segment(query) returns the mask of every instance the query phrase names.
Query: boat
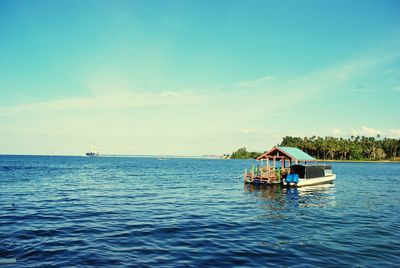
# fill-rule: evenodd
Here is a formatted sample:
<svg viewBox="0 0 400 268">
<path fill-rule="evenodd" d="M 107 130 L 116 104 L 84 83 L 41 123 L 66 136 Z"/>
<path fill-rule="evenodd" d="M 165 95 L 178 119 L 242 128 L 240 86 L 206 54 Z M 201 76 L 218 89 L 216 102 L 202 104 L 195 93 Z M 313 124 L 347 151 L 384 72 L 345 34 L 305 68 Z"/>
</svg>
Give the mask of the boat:
<svg viewBox="0 0 400 268">
<path fill-rule="evenodd" d="M 98 150 L 93 148 L 93 146 L 91 146 L 91 150 L 88 152 L 86 152 L 86 156 L 99 156 L 99 152 Z"/>
<path fill-rule="evenodd" d="M 244 182 L 246 183 L 271 185 L 274 184 L 281 184 L 285 186 L 295 186 L 299 187 L 317 185 L 328 183 L 332 183 L 336 179 L 336 175 L 332 171 L 332 166 L 320 164 L 316 164 L 316 159 L 300 149 L 293 147 L 274 146 L 273 148 L 256 158 L 258 163 L 257 166 L 252 166 L 248 171 L 246 168 L 244 175 Z"/>
<path fill-rule="evenodd" d="M 299 187 L 308 186 L 312 186 L 322 184 L 329 183 L 336 179 L 336 174 L 332 174 L 332 167 L 329 165 L 315 165 L 317 164 L 310 165 L 306 165 L 296 164 L 298 165 L 293 165 L 289 167 L 289 174 L 282 181 L 283 185 L 294 185 Z M 297 181 L 295 178 L 298 176 Z"/>
<path fill-rule="evenodd" d="M 100 154 L 98 152 L 94 151 L 89 151 L 91 152 L 86 152 L 86 156 L 97 156 Z"/>
</svg>

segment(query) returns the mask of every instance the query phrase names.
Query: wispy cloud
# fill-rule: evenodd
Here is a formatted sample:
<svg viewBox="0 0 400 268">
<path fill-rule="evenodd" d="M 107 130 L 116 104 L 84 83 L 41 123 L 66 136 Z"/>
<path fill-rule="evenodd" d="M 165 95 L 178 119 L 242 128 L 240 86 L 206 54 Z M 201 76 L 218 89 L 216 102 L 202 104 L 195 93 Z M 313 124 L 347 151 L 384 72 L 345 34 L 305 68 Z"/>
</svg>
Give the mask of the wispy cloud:
<svg viewBox="0 0 400 268">
<path fill-rule="evenodd" d="M 339 136 L 343 135 L 343 131 L 341 129 L 337 128 L 336 128 L 332 130 L 334 135 L 335 136 Z"/>
<path fill-rule="evenodd" d="M 236 85 L 240 88 L 244 88 L 257 86 L 271 80 L 276 79 L 272 76 L 266 76 L 253 80 L 241 81 Z"/>
<path fill-rule="evenodd" d="M 383 135 L 384 133 L 384 131 L 377 129 L 365 126 L 362 126 L 361 129 L 352 129 L 350 133 L 354 136 L 372 136 Z"/>
<path fill-rule="evenodd" d="M 354 129 L 348 130 L 338 128 L 332 129 L 331 135 L 338 137 L 360 136 L 373 137 L 379 136 L 383 137 L 394 138 L 400 138 L 400 129 L 388 129 L 386 130 L 374 128 L 366 126 L 363 126 L 358 129 Z"/>
<path fill-rule="evenodd" d="M 129 83 L 123 80 L 120 74 L 111 70 L 112 78 L 97 79 L 89 76 L 86 86 L 94 96 L 90 97 L 80 97 L 54 100 L 10 106 L 0 106 L 0 112 L 9 112 L 71 110 L 91 110 L 95 109 L 170 105 L 191 105 L 195 103 L 211 103 L 227 107 L 234 107 L 241 104 L 252 103 L 246 107 L 246 114 L 251 115 L 260 114 L 260 107 L 263 107 L 263 114 L 270 113 L 279 108 L 281 110 L 309 100 L 311 98 L 318 98 L 321 93 L 331 90 L 340 90 L 340 85 L 363 74 L 368 70 L 400 57 L 400 52 L 386 51 L 378 50 L 378 52 L 373 52 L 337 65 L 316 71 L 300 77 L 276 80 L 274 76 L 266 76 L 251 80 L 240 81 L 232 85 L 220 85 L 207 89 L 179 91 L 167 91 L 150 93 L 130 88 Z M 258 88 L 256 94 L 252 95 L 247 92 L 238 92 L 232 89 L 236 87 L 243 88 Z"/>
<path fill-rule="evenodd" d="M 200 101 L 201 95 L 197 94 L 180 92 L 164 91 L 166 92 L 155 93 L 135 92 L 113 95 L 109 94 L 90 97 L 80 97 L 54 100 L 11 106 L 0 106 L 0 112 L 4 113 L 17 112 L 46 112 L 57 111 L 80 110 L 94 110 L 101 109 L 124 108 L 150 106 L 173 105 L 191 105 Z"/>
<path fill-rule="evenodd" d="M 395 138 L 400 138 L 400 129 L 390 129 L 388 132 L 388 137 Z"/>
</svg>

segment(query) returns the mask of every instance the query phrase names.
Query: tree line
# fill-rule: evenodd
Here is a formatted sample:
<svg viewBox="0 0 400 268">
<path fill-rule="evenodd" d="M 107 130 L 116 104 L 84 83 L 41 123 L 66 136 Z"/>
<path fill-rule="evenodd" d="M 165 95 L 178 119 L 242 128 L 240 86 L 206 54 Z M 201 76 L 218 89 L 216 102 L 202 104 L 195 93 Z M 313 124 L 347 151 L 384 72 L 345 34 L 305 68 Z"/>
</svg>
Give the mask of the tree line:
<svg viewBox="0 0 400 268">
<path fill-rule="evenodd" d="M 243 147 L 241 148 L 240 148 L 236 151 L 231 154 L 230 158 L 233 159 L 254 159 L 258 157 L 258 156 L 262 154 L 263 153 L 257 152 L 248 152 L 246 148 L 247 147 Z"/>
<path fill-rule="evenodd" d="M 313 136 L 304 138 L 287 136 L 283 138 L 280 146 L 298 147 L 312 156 L 318 159 L 343 160 L 400 160 L 400 139 L 386 138 L 381 138 L 379 134 L 377 137 L 355 136 L 351 136 L 350 138 L 320 137 Z"/>
<path fill-rule="evenodd" d="M 315 136 L 302 138 L 289 136 L 284 137 L 279 146 L 296 147 L 306 152 L 310 155 L 318 159 L 337 160 L 400 160 L 400 139 L 388 138 L 382 138 L 378 135 L 377 137 L 355 136 L 348 138 L 324 137 Z M 263 153 L 257 152 L 248 152 L 244 146 L 231 154 L 230 159 L 244 159 L 255 158 Z"/>
</svg>

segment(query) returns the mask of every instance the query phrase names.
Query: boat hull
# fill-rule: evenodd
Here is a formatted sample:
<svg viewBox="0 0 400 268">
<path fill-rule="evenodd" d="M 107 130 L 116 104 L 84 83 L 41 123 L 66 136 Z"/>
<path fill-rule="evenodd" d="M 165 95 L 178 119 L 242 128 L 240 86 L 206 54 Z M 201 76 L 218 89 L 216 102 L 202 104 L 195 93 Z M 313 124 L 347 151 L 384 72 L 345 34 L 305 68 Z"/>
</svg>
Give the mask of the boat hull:
<svg viewBox="0 0 400 268">
<path fill-rule="evenodd" d="M 299 181 L 297 184 L 291 183 L 289 184 L 292 186 L 302 187 L 307 186 L 311 186 L 323 184 L 332 183 L 336 178 L 336 174 L 333 174 L 322 177 L 320 177 L 308 179 L 299 179 Z M 246 183 L 265 184 L 278 184 L 276 183 L 268 183 L 264 182 L 264 180 L 247 176 L 244 177 L 244 182 Z M 283 186 L 288 184 L 283 182 Z"/>
<path fill-rule="evenodd" d="M 308 179 L 299 179 L 299 182 L 297 183 L 297 187 L 311 186 L 316 185 L 322 184 L 329 183 L 333 182 L 336 178 L 336 174 L 331 174 L 333 175 L 326 175 L 328 176 L 314 178 Z"/>
</svg>

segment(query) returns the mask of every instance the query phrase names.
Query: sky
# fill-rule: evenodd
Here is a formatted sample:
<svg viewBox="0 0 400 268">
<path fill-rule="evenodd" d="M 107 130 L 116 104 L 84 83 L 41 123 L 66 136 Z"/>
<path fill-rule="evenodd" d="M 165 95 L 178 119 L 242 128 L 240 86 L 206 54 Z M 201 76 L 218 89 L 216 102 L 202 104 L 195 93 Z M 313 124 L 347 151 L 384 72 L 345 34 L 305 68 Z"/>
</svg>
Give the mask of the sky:
<svg viewBox="0 0 400 268">
<path fill-rule="evenodd" d="M 82 155 L 94 145 L 102 154 L 181 155 L 225 154 L 244 146 L 249 150 L 263 151 L 281 142 L 283 136 L 324 136 L 347 137 L 354 135 L 400 137 L 400 1 L 367 1 L 327 1 L 311 0 L 289 1 L 181 0 L 149 1 L 61 0 L 55 1 L 1 0 L 0 6 L 0 154 L 35 154 Z"/>
</svg>

